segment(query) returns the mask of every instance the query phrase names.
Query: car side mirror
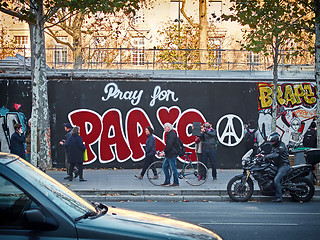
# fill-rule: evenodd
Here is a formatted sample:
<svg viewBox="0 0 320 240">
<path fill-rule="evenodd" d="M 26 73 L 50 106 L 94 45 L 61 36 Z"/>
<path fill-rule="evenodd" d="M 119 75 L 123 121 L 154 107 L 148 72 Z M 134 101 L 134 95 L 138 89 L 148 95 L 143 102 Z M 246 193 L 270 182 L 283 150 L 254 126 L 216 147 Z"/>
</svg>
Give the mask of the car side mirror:
<svg viewBox="0 0 320 240">
<path fill-rule="evenodd" d="M 24 219 L 23 223 L 23 227 L 27 229 L 36 230 L 42 230 L 49 231 L 56 230 L 58 227 L 59 226 L 56 220 L 52 218 L 44 216 L 42 212 L 38 209 L 31 209 L 33 210 L 28 210 L 23 213 L 23 219 Z"/>
</svg>

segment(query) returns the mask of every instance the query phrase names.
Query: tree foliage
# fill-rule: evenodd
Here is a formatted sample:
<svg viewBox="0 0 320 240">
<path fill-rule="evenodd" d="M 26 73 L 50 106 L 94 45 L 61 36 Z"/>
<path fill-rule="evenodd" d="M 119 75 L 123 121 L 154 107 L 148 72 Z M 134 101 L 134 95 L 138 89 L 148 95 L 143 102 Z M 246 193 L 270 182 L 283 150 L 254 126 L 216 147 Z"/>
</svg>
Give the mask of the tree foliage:
<svg viewBox="0 0 320 240">
<path fill-rule="evenodd" d="M 69 8 L 62 8 L 64 9 L 59 9 L 53 17 L 49 19 L 46 25 L 46 33 L 56 40 L 57 43 L 65 45 L 73 52 L 74 68 L 80 68 L 85 61 L 91 59 L 84 59 L 83 55 L 85 50 L 86 43 L 84 41 L 91 38 L 94 45 L 103 42 L 108 44 L 100 47 L 106 48 L 109 47 L 116 47 L 120 43 L 128 42 L 128 38 L 122 37 L 127 34 L 128 24 L 134 15 L 134 8 L 129 11 L 122 11 L 109 13 L 103 12 L 99 12 L 93 13 L 89 10 L 78 12 L 80 11 L 73 11 Z M 61 33 L 61 29 L 72 38 L 72 42 L 62 40 L 58 38 Z M 109 58 L 104 61 L 100 58 L 103 62 L 109 61 L 114 58 L 111 56 L 105 56 Z M 94 55 L 90 54 L 90 58 Z"/>
<path fill-rule="evenodd" d="M 16 48 L 17 46 L 14 39 L 8 35 L 8 32 L 6 27 L 4 27 L 0 22 L 0 59 L 4 59 L 9 56 L 14 56 L 15 54 Z"/>
<path fill-rule="evenodd" d="M 243 48 L 257 53 L 262 52 L 267 56 L 272 51 L 273 67 L 273 88 L 277 90 L 278 74 L 278 66 L 281 56 L 283 50 L 293 50 L 297 53 L 302 50 L 307 46 L 311 50 L 314 38 L 311 29 L 314 28 L 314 13 L 310 9 L 306 9 L 303 3 L 299 1 L 293 0 L 231 0 L 233 6 L 229 9 L 235 14 L 227 15 L 223 15 L 224 20 L 229 20 L 236 21 L 245 26 L 244 31 L 244 38 L 242 44 Z M 272 122 L 272 130 L 276 130 L 277 91 L 273 91 Z"/>
<path fill-rule="evenodd" d="M 167 22 L 164 28 L 158 31 L 159 36 L 162 40 L 160 44 L 155 48 L 159 49 L 157 56 L 158 61 L 162 63 L 164 69 L 171 69 L 184 70 L 182 69 L 192 70 L 199 69 L 200 63 L 200 54 L 199 47 L 200 43 L 199 36 L 199 26 L 191 26 L 190 24 L 186 23 L 180 25 L 180 30 L 178 25 L 171 22 Z M 208 43 L 207 49 L 209 53 L 206 61 L 212 66 L 215 62 L 217 55 L 215 51 L 219 46 L 215 45 L 212 41 Z M 214 35 L 215 29 L 213 26 L 209 26 L 208 28 L 212 35 Z"/>
<path fill-rule="evenodd" d="M 29 24 L 30 34 L 32 72 L 31 70 L 32 91 L 31 136 L 31 164 L 38 165 L 45 170 L 51 166 L 50 151 L 50 133 L 49 114 L 46 69 L 45 39 L 44 36 L 45 23 L 49 21 L 59 10 L 68 8 L 70 13 L 101 12 L 107 13 L 120 11 L 121 10 L 126 13 L 134 12 L 138 7 L 139 0 L 117 0 L 113 1 L 107 0 L 2 0 L 0 3 L 0 11 L 4 13 L 15 17 Z M 37 155 L 37 129 L 40 128 L 40 153 Z"/>
</svg>

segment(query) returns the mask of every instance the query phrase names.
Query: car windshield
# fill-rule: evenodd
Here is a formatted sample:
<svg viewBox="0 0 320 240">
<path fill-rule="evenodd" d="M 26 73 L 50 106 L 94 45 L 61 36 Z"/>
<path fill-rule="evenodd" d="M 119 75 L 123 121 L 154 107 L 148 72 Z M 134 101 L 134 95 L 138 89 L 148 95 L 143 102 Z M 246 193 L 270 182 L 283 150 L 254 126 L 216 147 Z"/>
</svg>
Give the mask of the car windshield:
<svg viewBox="0 0 320 240">
<path fill-rule="evenodd" d="M 74 219 L 86 213 L 91 212 L 96 212 L 95 208 L 90 204 L 68 189 L 49 176 L 25 161 L 19 160 L 10 162 L 7 166 L 19 174 L 34 186 L 48 198 L 52 201 L 66 213 L 72 218 Z"/>
</svg>

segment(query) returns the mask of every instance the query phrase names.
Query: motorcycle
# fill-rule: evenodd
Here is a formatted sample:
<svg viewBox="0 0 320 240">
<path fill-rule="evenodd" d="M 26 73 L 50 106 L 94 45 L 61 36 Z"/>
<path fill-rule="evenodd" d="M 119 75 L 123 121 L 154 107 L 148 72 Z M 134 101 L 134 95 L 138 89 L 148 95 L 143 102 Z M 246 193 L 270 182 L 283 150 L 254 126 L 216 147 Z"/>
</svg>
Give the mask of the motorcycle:
<svg viewBox="0 0 320 240">
<path fill-rule="evenodd" d="M 228 182 L 227 189 L 228 194 L 231 199 L 238 202 L 244 202 L 250 199 L 254 192 L 254 187 L 253 178 L 257 181 L 261 194 L 267 196 L 275 196 L 275 191 L 276 189 L 273 180 L 277 173 L 277 167 L 270 161 L 261 156 L 252 156 L 253 151 L 251 148 L 242 158 L 242 162 L 243 174 L 235 176 Z M 316 151 L 309 150 L 310 154 L 307 150 L 305 155 L 307 163 L 291 167 L 283 178 L 281 183 L 284 193 L 289 193 L 294 200 L 305 202 L 311 200 L 314 195 L 315 190 L 314 185 L 316 181 L 313 171 L 316 163 L 320 162 L 320 149 L 315 149 Z M 260 152 L 265 153 L 271 151 L 271 145 L 266 145 L 261 147 Z"/>
</svg>

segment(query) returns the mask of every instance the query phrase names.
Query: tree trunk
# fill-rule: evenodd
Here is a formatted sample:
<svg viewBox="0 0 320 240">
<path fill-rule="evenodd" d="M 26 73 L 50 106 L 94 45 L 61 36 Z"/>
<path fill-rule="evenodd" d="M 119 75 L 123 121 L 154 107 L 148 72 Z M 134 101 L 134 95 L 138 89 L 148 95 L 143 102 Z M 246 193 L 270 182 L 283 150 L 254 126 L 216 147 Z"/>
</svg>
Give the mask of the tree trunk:
<svg viewBox="0 0 320 240">
<path fill-rule="evenodd" d="M 320 148 L 320 0 L 315 0 L 315 75 L 317 91 L 317 121 L 316 119 L 317 127 L 317 147 Z"/>
<path fill-rule="evenodd" d="M 279 45 L 277 41 L 276 39 L 276 41 L 273 56 L 273 62 L 274 66 L 273 71 L 273 92 L 272 111 L 272 116 L 271 131 L 274 132 L 276 131 L 277 110 L 277 100 L 278 90 L 277 92 L 278 86 L 278 68 L 279 50 Z"/>
<path fill-rule="evenodd" d="M 208 53 L 207 49 L 208 35 L 208 30 L 207 11 L 207 0 L 199 0 L 199 44 L 200 54 L 199 52 L 200 60 L 200 65 L 202 70 L 204 70 L 208 69 Z"/>
<path fill-rule="evenodd" d="M 82 47 L 82 38 L 81 27 L 83 23 L 84 17 L 85 16 L 81 13 L 78 13 L 75 17 L 73 25 L 74 27 L 74 31 L 72 36 L 73 38 L 73 49 L 74 65 L 74 69 L 81 69 L 82 67 L 83 60 Z"/>
<path fill-rule="evenodd" d="M 31 74 L 32 86 L 32 92 L 31 135 L 31 162 L 34 166 L 38 166 L 45 171 L 46 170 L 51 167 L 50 150 L 50 130 L 49 119 L 48 98 L 47 87 L 46 64 L 44 29 L 43 14 L 43 2 L 38 0 L 31 0 L 31 5 L 35 6 L 32 13 L 35 17 L 36 21 L 29 24 L 31 43 L 31 54 L 32 70 Z M 37 151 L 37 142 L 38 128 L 40 131 L 40 151 L 38 155 Z"/>
<path fill-rule="evenodd" d="M 315 51 L 315 75 L 317 91 L 317 121 L 316 119 L 317 127 L 317 148 L 320 148 L 320 0 L 315 0 Z M 320 164 L 317 164 L 316 171 L 316 176 L 318 180 L 318 185 L 320 182 Z"/>
</svg>

